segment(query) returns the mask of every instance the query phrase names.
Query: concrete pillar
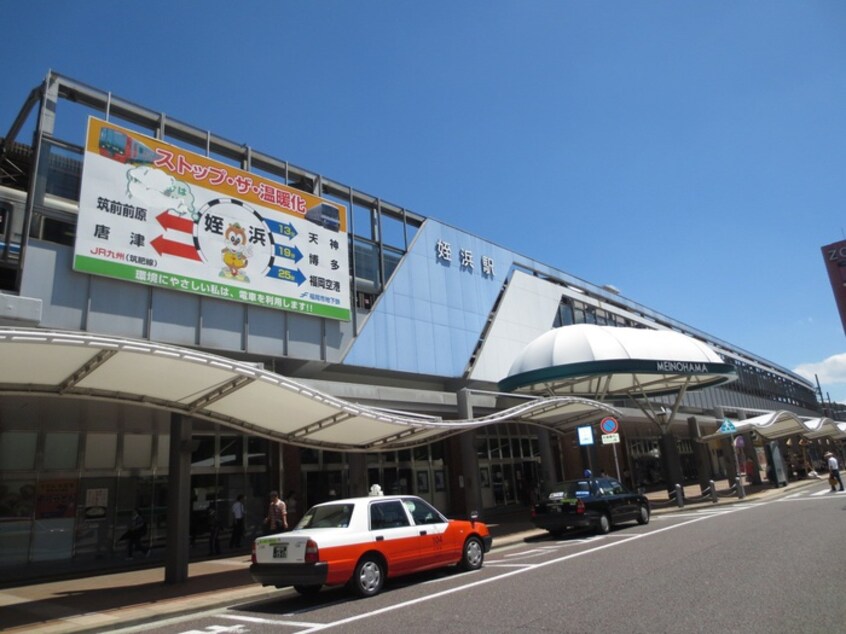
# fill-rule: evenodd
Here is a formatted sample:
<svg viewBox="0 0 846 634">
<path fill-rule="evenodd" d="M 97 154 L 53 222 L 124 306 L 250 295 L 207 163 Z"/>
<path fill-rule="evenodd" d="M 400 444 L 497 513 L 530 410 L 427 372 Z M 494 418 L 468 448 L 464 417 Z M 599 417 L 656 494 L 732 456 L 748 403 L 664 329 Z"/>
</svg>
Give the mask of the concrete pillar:
<svg viewBox="0 0 846 634">
<path fill-rule="evenodd" d="M 191 419 L 172 412 L 170 424 L 169 468 L 168 483 L 167 535 L 165 561 L 165 583 L 169 584 L 182 583 L 188 580 L 188 569 L 190 542 L 191 479 L 190 480 L 192 423 Z"/>
<path fill-rule="evenodd" d="M 460 439 L 461 460 L 463 468 L 463 485 L 465 509 L 467 513 L 477 510 L 482 515 L 482 496 L 479 472 L 478 457 L 475 444 L 476 434 L 474 430 L 470 430 L 461 434 Z M 470 392 L 465 388 L 458 391 L 458 400 L 459 416 L 464 419 L 473 419 L 473 411 Z"/>
<path fill-rule="evenodd" d="M 563 479 L 556 471 L 554 454 L 553 453 L 553 440 L 557 449 L 558 443 L 557 436 L 553 437 L 547 429 L 536 428 L 539 445 L 539 449 L 541 464 L 541 472 L 542 482 L 540 483 L 542 492 L 544 486 L 549 486 Z"/>
<path fill-rule="evenodd" d="M 349 497 L 365 496 L 369 494 L 366 454 L 349 452 L 347 455 L 347 461 L 349 468 L 348 477 Z"/>
<path fill-rule="evenodd" d="M 660 444 L 662 460 L 662 464 L 666 486 L 668 493 L 674 491 L 676 484 L 683 484 L 683 479 L 678 448 L 675 437 L 668 431 L 661 434 Z"/>
<path fill-rule="evenodd" d="M 692 416 L 687 419 L 690 438 L 691 438 L 700 489 L 703 492 L 709 488 L 714 476 L 712 472 L 708 445 L 697 441 L 701 436 L 701 431 L 696 417 Z"/>
</svg>

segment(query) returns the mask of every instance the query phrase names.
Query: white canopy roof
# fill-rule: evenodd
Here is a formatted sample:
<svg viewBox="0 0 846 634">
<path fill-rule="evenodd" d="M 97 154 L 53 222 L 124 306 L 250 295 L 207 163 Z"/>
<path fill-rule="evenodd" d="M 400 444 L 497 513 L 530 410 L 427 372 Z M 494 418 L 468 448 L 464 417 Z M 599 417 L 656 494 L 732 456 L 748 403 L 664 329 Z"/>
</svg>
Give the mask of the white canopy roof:
<svg viewBox="0 0 846 634">
<path fill-rule="evenodd" d="M 534 393 L 588 395 L 597 398 L 619 395 L 661 395 L 719 384 L 736 379 L 735 367 L 725 363 L 706 343 L 672 330 L 656 330 L 579 324 L 553 329 L 530 343 L 512 364 L 508 377 L 500 381 L 500 390 Z"/>
<path fill-rule="evenodd" d="M 507 421 L 517 421 L 542 426 L 554 431 L 607 415 L 620 416 L 620 412 L 611 406 L 581 398 L 565 397 L 535 399 L 482 418 L 463 420 L 448 420 L 363 406 L 327 395 L 283 376 L 223 357 L 188 349 L 142 341 L 71 332 L 16 328 L 0 328 L 0 394 L 39 395 L 120 401 L 164 409 L 295 444 L 351 451 L 370 451 L 412 447 L 483 425 Z"/>
<path fill-rule="evenodd" d="M 735 429 L 734 434 L 740 434 L 754 431 L 769 441 L 796 435 L 800 435 L 810 439 L 825 437 L 831 437 L 837 439 L 846 438 L 846 423 L 835 423 L 831 418 L 818 418 L 802 419 L 792 412 L 782 410 L 770 412 L 746 419 L 735 421 L 729 419 Z M 732 433 L 718 432 L 702 437 L 701 440 L 707 440 L 730 437 Z"/>
</svg>

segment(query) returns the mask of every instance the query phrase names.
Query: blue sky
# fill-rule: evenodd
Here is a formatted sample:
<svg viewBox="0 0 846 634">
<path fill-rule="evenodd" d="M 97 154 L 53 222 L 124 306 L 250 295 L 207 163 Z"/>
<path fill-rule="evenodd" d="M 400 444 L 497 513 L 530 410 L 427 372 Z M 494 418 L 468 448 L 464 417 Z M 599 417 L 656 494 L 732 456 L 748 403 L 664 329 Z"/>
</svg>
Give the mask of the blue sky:
<svg viewBox="0 0 846 634">
<path fill-rule="evenodd" d="M 789 368 L 817 375 L 831 399 L 846 401 L 846 343 L 819 247 L 846 238 L 846 3 L 839 1 L 643 1 L 609 2 L 506 0 L 332 0 L 244 2 L 77 2 L 0 0 L 0 15 L 4 24 L 0 134 L 5 134 L 28 93 L 50 69 L 271 154 L 417 212 L 471 232 L 597 284 L 612 284 L 629 298 Z"/>
</svg>

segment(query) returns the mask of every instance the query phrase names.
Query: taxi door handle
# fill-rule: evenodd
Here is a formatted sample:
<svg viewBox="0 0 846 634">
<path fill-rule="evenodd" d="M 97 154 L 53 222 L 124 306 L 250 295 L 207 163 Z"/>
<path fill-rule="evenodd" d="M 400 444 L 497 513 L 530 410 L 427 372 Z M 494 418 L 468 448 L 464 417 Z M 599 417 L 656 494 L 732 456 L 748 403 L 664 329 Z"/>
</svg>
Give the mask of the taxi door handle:
<svg viewBox="0 0 846 634">
<path fill-rule="evenodd" d="M 382 541 L 384 540 L 384 536 L 382 535 L 378 535 L 380 536 L 376 536 L 375 540 L 378 541 Z"/>
<path fill-rule="evenodd" d="M 423 536 L 427 535 L 427 531 L 425 530 L 421 530 L 419 534 L 422 536 Z"/>
</svg>

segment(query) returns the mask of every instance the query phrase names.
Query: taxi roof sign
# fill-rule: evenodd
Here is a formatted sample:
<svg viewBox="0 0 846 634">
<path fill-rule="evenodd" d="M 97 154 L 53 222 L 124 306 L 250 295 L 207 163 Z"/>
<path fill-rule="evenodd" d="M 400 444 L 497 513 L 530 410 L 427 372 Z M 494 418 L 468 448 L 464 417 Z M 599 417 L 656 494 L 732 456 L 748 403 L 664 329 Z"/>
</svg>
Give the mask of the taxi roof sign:
<svg viewBox="0 0 846 634">
<path fill-rule="evenodd" d="M 736 433 L 736 428 L 732 421 L 725 417 L 724 420 L 719 430 L 722 433 Z"/>
</svg>

